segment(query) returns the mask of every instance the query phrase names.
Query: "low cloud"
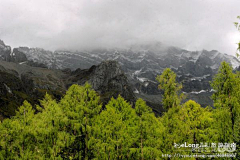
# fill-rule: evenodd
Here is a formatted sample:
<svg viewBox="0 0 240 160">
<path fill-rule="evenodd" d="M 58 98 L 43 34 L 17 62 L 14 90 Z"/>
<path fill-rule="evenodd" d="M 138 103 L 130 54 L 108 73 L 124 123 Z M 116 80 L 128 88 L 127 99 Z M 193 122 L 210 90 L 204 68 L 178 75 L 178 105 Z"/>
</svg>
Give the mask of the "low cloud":
<svg viewBox="0 0 240 160">
<path fill-rule="evenodd" d="M 101 47 L 117 47 L 119 48 L 137 44 L 156 41 L 190 50 L 199 50 L 206 49 L 211 50 L 215 49 L 225 53 L 234 55 L 237 47 L 236 44 L 240 38 L 239 34 L 233 24 L 239 14 L 240 0 L 231 0 L 227 1 L 223 0 L 182 0 L 180 1 L 158 0 L 69 0 L 1 0 L 0 11 L 0 38 L 13 47 L 21 46 L 40 47 L 52 50 L 61 49 L 75 49 L 79 50 L 96 48 Z"/>
</svg>

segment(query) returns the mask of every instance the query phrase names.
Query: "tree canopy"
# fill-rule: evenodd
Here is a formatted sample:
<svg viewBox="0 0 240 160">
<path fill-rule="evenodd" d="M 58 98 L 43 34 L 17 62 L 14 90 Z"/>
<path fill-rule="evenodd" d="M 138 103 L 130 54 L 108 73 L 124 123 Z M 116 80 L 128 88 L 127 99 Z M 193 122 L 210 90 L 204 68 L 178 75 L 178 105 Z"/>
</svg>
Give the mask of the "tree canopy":
<svg viewBox="0 0 240 160">
<path fill-rule="evenodd" d="M 240 96 L 240 73 L 234 73 L 230 65 L 223 61 L 218 73 L 211 84 L 215 92 L 212 97 L 214 101 L 214 106 L 204 108 L 194 101 L 190 100 L 181 104 L 182 95 L 180 93 L 181 86 L 176 80 L 176 74 L 170 69 L 166 69 L 157 79 L 160 83 L 159 88 L 163 90 L 163 97 L 162 104 L 166 110 L 161 117 L 157 117 L 144 100 L 139 99 L 133 104 L 128 102 L 119 95 L 117 99 L 112 98 L 105 106 L 102 106 L 98 93 L 94 91 L 87 82 L 84 86 L 72 85 L 59 102 L 47 94 L 44 99 L 40 100 L 40 105 L 33 106 L 26 101 L 20 107 L 15 116 L 0 122 L 0 159 L 143 159 L 168 159 L 169 155 L 178 154 L 185 154 L 189 155 L 200 154 L 215 154 L 219 150 L 201 150 L 193 147 L 182 149 L 178 146 L 185 143 L 189 144 L 212 143 L 236 143 L 236 151 L 233 153 L 239 153 L 240 125 L 240 110 L 239 106 Z M 184 157 L 170 157 L 173 159 L 180 159 Z M 192 157 L 188 159 L 196 159 Z"/>
</svg>

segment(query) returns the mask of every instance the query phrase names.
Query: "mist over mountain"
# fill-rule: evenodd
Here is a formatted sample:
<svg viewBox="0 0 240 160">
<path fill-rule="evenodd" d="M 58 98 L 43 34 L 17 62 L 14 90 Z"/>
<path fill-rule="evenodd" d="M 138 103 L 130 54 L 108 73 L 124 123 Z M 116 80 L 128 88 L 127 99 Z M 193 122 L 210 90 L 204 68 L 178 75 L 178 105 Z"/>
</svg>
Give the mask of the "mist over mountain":
<svg viewBox="0 0 240 160">
<path fill-rule="evenodd" d="M 216 49 L 223 53 L 234 55 L 237 47 L 236 44 L 240 38 L 236 29 L 233 24 L 239 12 L 240 1 L 236 0 L 230 0 L 207 1 L 208 0 L 194 1 L 182 0 L 181 2 L 160 0 L 130 0 L 132 1 L 124 0 L 119 1 L 113 0 L 72 0 L 68 1 L 60 0 L 36 0 L 32 1 L 24 0 L 19 1 L 7 0 L 1 0 L 0 13 L 0 38 L 13 47 L 23 46 L 38 47 L 50 50 L 65 49 L 70 50 L 97 49 L 102 47 L 113 48 L 117 47 L 122 48 L 127 48 L 131 45 L 140 44 L 144 44 L 148 42 L 157 41 L 189 50 L 203 50 L 201 49 L 211 50 Z"/>
<path fill-rule="evenodd" d="M 83 82 L 90 81 L 93 86 L 100 86 L 104 84 L 103 88 L 96 87 L 100 93 L 109 93 L 103 90 L 110 87 L 110 81 L 107 85 L 100 79 L 96 78 L 98 72 L 105 77 L 112 77 L 112 70 L 116 70 L 107 65 L 104 70 L 95 71 L 95 66 L 99 65 L 106 61 L 116 61 L 118 67 L 123 71 L 126 76 L 127 80 L 120 80 L 122 73 L 117 76 L 121 84 L 118 82 L 119 86 L 129 86 L 130 88 L 125 91 L 115 85 L 114 86 L 118 88 L 118 92 L 110 95 L 115 95 L 122 93 L 129 95 L 133 102 L 134 97 L 143 98 L 153 109 L 156 113 L 160 114 L 159 106 L 157 105 L 161 104 L 161 92 L 158 88 L 158 84 L 156 80 L 156 76 L 161 74 L 165 68 L 171 68 L 177 75 L 177 81 L 183 84 L 182 92 L 186 94 L 188 99 L 192 99 L 199 103 L 203 106 L 212 105 L 211 94 L 212 96 L 213 91 L 209 83 L 217 72 L 222 61 L 228 62 L 235 70 L 240 64 L 239 60 L 233 56 L 221 53 L 216 50 L 209 51 L 205 50 L 197 51 L 189 51 L 178 47 L 168 46 L 159 42 L 153 42 L 145 44 L 136 44 L 124 49 L 116 48 L 105 48 L 79 51 L 57 50 L 53 52 L 40 48 L 19 47 L 11 49 L 11 47 L 6 45 L 1 40 L 0 53 L 0 57 L 2 61 L 13 62 L 21 66 L 29 66 L 48 69 L 53 71 L 64 72 L 60 74 L 72 75 L 76 75 L 73 79 L 66 81 L 62 78 L 65 87 L 75 83 L 83 84 Z M 92 78 L 89 79 L 90 74 Z M 35 72 L 33 67 L 32 71 Z M 46 79 L 44 83 L 48 81 Z"/>
</svg>

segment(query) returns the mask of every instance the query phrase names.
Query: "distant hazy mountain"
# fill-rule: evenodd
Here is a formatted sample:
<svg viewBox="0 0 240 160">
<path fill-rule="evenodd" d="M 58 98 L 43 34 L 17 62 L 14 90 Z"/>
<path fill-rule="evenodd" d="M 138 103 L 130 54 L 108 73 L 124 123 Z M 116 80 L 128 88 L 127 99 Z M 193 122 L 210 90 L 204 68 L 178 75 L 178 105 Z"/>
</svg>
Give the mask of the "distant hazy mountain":
<svg viewBox="0 0 240 160">
<path fill-rule="evenodd" d="M 46 66 L 47 68 L 58 69 L 64 69 L 68 68 L 75 71 L 78 68 L 85 69 L 89 68 L 93 65 L 97 65 L 106 60 L 114 60 L 118 61 L 127 76 L 136 95 L 152 102 L 153 101 L 159 104 L 161 92 L 157 89 L 157 82 L 155 81 L 155 77 L 160 74 L 166 68 L 170 68 L 177 73 L 177 77 L 179 82 L 183 83 L 183 90 L 188 96 L 188 98 L 192 98 L 204 106 L 213 104 L 210 98 L 212 91 L 208 81 L 212 80 L 213 76 L 217 71 L 222 61 L 225 61 L 231 64 L 233 68 L 239 67 L 240 62 L 236 57 L 221 53 L 215 50 L 209 51 L 205 50 L 199 51 L 190 51 L 171 46 L 167 46 L 160 43 L 151 43 L 153 44 L 137 45 L 130 46 L 128 49 L 103 49 L 87 51 L 74 51 L 58 50 L 54 52 L 43 50 L 45 49 L 35 48 L 21 47 L 13 49 L 12 56 L 12 61 L 20 63 L 21 64 L 26 63 L 33 66 Z M 21 52 L 25 55 L 27 59 L 18 57 L 18 55 L 22 56 Z M 0 53 L 0 55 L 5 55 L 5 53 Z"/>
</svg>

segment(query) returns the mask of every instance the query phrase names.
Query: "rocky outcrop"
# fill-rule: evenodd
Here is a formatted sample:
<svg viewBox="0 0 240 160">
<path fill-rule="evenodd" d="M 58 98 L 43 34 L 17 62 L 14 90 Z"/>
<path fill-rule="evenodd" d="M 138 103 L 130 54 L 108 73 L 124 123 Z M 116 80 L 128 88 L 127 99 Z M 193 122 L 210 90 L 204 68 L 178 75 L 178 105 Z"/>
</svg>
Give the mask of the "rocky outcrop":
<svg viewBox="0 0 240 160">
<path fill-rule="evenodd" d="M 0 112 L 2 116 L 0 117 L 10 117 L 10 116 L 15 114 L 15 111 L 21 104 L 25 99 L 31 101 L 30 99 L 31 95 L 27 95 L 25 89 L 29 86 L 24 86 L 20 78 L 12 74 L 5 71 L 0 71 Z"/>
<path fill-rule="evenodd" d="M 98 92 L 103 100 L 104 104 L 105 103 L 112 97 L 116 98 L 119 94 L 128 101 L 133 103 L 136 99 L 135 96 L 126 76 L 122 70 L 119 64 L 115 61 L 105 61 L 103 62 L 97 66 L 93 66 L 89 69 L 83 69 L 85 70 L 78 69 L 71 74 L 70 78 L 68 78 L 67 83 L 66 81 L 68 87 L 69 86 L 75 83 L 82 85 L 87 82 L 89 82 L 92 86 L 92 88 Z"/>
<path fill-rule="evenodd" d="M 11 62 L 18 62 L 16 63 L 26 62 L 28 60 L 26 56 L 23 51 L 17 48 L 14 48 L 13 51 L 11 59 Z"/>
<path fill-rule="evenodd" d="M 46 65 L 49 65 L 51 60 L 50 61 L 48 57 L 50 53 L 50 56 L 52 52 L 43 50 L 44 49 L 37 48 L 19 47 L 20 48 L 15 48 L 13 49 L 13 53 L 11 55 L 11 60 L 9 61 L 13 62 L 23 64 L 23 63 L 29 65 L 29 66 L 45 68 L 50 68 L 54 65 L 52 64 L 51 63 L 51 67 Z M 45 58 L 44 56 L 45 54 Z"/>
<path fill-rule="evenodd" d="M 23 63 L 29 65 L 29 66 L 45 68 L 49 68 L 54 67 L 54 64 L 49 62 L 51 62 L 52 61 L 48 59 L 49 53 L 51 56 L 52 52 L 43 50 L 44 49 L 36 48 L 32 48 L 24 47 L 14 48 L 12 52 L 11 51 L 11 47 L 6 45 L 5 44 L 1 39 L 0 42 L 0 60 L 9 62 L 13 62 L 23 64 Z M 50 66 L 46 66 L 50 64 L 52 65 Z M 42 57 L 42 62 L 41 60 Z M 43 56 L 44 55 L 46 56 Z M 46 60 L 47 59 L 49 60 Z"/>
<path fill-rule="evenodd" d="M 115 61 L 106 61 L 97 66 L 93 66 L 89 69 L 83 69 L 85 70 L 78 69 L 72 72 L 71 70 L 52 70 L 44 68 L 30 67 L 25 64 L 20 64 L 9 62 L 0 61 L 0 117 L 10 117 L 15 114 L 15 110 L 21 105 L 24 100 L 28 100 L 30 103 L 35 104 L 39 103 L 39 99 L 43 98 L 46 92 L 58 99 L 60 99 L 70 85 L 75 84 L 83 85 L 87 82 L 91 84 L 94 90 L 98 92 L 104 105 L 113 97 L 116 98 L 119 94 L 123 97 L 129 102 L 134 103 L 136 99 L 131 87 L 124 73 L 121 69 L 120 65 Z"/>
<path fill-rule="evenodd" d="M 0 60 L 9 61 L 10 61 L 11 55 L 10 57 L 11 51 L 11 47 L 6 45 L 5 44 L 1 39 L 0 42 Z"/>
<path fill-rule="evenodd" d="M 229 63 L 234 67 L 238 67 L 240 63 L 239 60 L 232 56 L 221 53 L 215 50 L 209 51 L 204 50 L 200 51 L 189 51 L 176 47 L 164 46 L 160 43 L 155 45 L 134 46 L 133 48 L 125 49 L 107 49 L 87 51 L 55 51 L 54 56 L 57 68 L 70 68 L 74 70 L 78 67 L 85 69 L 92 65 L 97 65 L 105 60 L 114 60 L 118 61 L 129 80 L 134 91 L 140 94 L 157 95 L 161 94 L 157 87 L 157 83 L 155 79 L 157 75 L 160 75 L 165 68 L 171 68 L 177 75 L 178 82 L 183 84 L 183 92 L 190 94 L 195 94 L 203 90 L 207 92 L 211 91 L 211 86 L 208 84 L 216 73 L 222 61 L 225 61 Z"/>
<path fill-rule="evenodd" d="M 52 71 L 47 69 L 41 68 L 30 67 L 26 65 L 21 65 L 16 63 L 0 61 L 0 114 L 2 118 L 10 117 L 15 114 L 15 112 L 20 105 L 26 100 L 33 104 L 38 104 L 40 99 L 44 97 L 47 92 L 58 99 L 60 99 L 66 89 L 64 84 L 60 78 L 59 78 L 62 73 L 57 71 Z"/>
<path fill-rule="evenodd" d="M 93 88 L 98 91 L 101 96 L 107 99 L 112 96 L 116 96 L 119 93 L 129 100 L 134 99 L 133 97 L 144 97 L 146 101 L 153 103 L 151 97 L 159 98 L 162 93 L 158 89 L 158 83 L 155 79 L 157 75 L 160 75 L 165 68 L 171 68 L 177 75 L 177 81 L 183 84 L 183 88 L 182 91 L 186 93 L 188 99 L 193 98 L 203 106 L 209 105 L 213 104 L 210 96 L 212 93 L 209 83 L 217 72 L 218 68 L 223 60 L 229 63 L 235 68 L 239 66 L 240 62 L 236 57 L 221 53 L 215 50 L 209 51 L 205 50 L 199 51 L 190 51 L 175 47 L 164 45 L 160 43 L 155 43 L 144 45 L 137 45 L 133 46 L 128 49 L 101 49 L 85 51 L 70 51 L 58 50 L 54 52 L 49 51 L 39 48 L 35 48 L 21 47 L 13 49 L 13 53 L 11 55 L 11 48 L 7 46 L 1 41 L 0 46 L 0 59 L 7 61 L 12 61 L 25 65 L 53 69 L 61 69 L 65 77 L 61 79 L 67 87 L 74 83 L 83 84 L 87 81 L 92 84 Z M 39 86 L 46 90 L 50 85 L 46 85 L 44 80 L 38 81 L 43 83 Z M 112 67 L 119 68 L 121 67 L 125 73 L 123 77 L 122 71 L 113 69 Z M 135 96 L 132 95 L 129 88 L 133 89 Z M 119 64 L 115 64 L 109 60 L 118 61 Z M 27 78 L 31 75 L 27 73 Z M 109 61 L 103 63 L 103 61 Z"/>
</svg>

